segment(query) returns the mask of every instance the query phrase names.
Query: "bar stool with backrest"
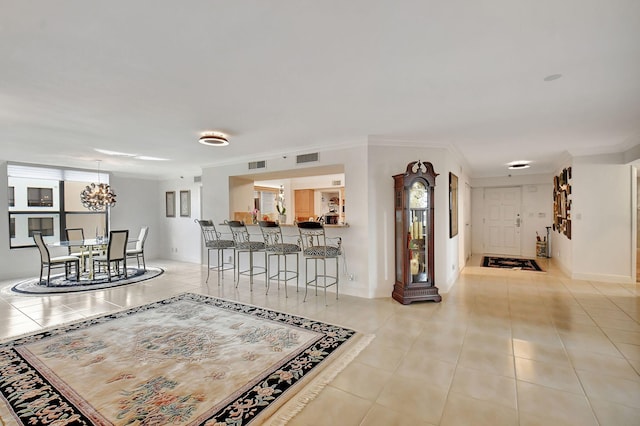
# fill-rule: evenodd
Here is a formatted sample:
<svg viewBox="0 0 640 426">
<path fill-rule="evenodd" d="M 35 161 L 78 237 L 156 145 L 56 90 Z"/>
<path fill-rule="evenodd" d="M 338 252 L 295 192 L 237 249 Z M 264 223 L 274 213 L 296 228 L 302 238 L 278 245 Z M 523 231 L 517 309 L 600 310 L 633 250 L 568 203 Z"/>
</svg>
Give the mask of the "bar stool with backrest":
<svg viewBox="0 0 640 426">
<path fill-rule="evenodd" d="M 235 246 L 235 252 L 236 254 L 235 263 L 237 275 L 236 284 L 237 289 L 241 275 L 248 275 L 250 279 L 250 289 L 252 292 L 253 286 L 253 277 L 262 274 L 266 275 L 267 255 L 264 242 L 252 241 L 249 233 L 244 222 L 234 220 L 230 221 L 226 220 L 225 222 L 229 227 L 231 231 Z M 240 253 L 247 253 L 249 256 L 249 268 L 242 271 L 240 269 Z M 254 265 L 254 255 L 257 253 L 264 253 L 265 266 L 263 267 Z M 257 271 L 263 270 L 260 272 L 255 272 Z"/>
<path fill-rule="evenodd" d="M 144 245 L 148 234 L 149 228 L 148 226 L 143 226 L 140 231 L 137 239 L 135 243 L 135 248 L 129 249 L 126 250 L 126 256 L 129 258 L 136 258 L 137 262 L 138 270 L 140 267 L 140 262 L 141 258 L 144 271 L 146 271 L 146 265 L 144 255 Z"/>
<path fill-rule="evenodd" d="M 287 281 L 296 278 L 296 287 L 298 290 L 299 276 L 298 270 L 299 258 L 299 253 L 301 250 L 298 238 L 298 244 L 285 243 L 281 228 L 275 221 L 259 221 L 261 231 L 263 235 L 268 260 L 267 265 L 267 285 L 266 294 L 268 294 L 271 279 L 276 277 L 279 289 L 281 281 L 284 281 L 285 292 L 285 296 L 288 297 L 287 290 Z M 287 257 L 291 255 L 295 255 L 295 270 L 289 270 L 287 264 Z M 271 273 L 271 256 L 277 256 L 277 268 L 275 273 Z M 281 269 L 281 257 L 284 261 L 284 269 Z"/>
<path fill-rule="evenodd" d="M 68 279 L 71 271 L 71 266 L 75 266 L 76 276 L 76 281 L 79 281 L 80 277 L 80 260 L 78 257 L 69 255 L 63 256 L 51 257 L 48 249 L 45 243 L 41 232 L 36 231 L 32 233 L 34 241 L 39 251 L 41 259 L 40 270 L 39 284 L 41 284 L 44 270 L 44 268 L 47 268 L 47 273 L 46 286 L 50 286 L 50 277 L 51 269 L 57 267 L 65 267 L 65 279 Z"/>
<path fill-rule="evenodd" d="M 93 258 L 94 268 L 96 263 L 99 265 L 107 265 L 108 282 L 112 282 L 112 267 L 115 262 L 115 270 L 116 276 L 124 275 L 125 280 L 127 277 L 126 252 L 129 230 L 116 230 L 109 232 L 109 240 L 107 246 L 107 250 L 105 255 L 98 256 Z M 120 266 L 122 263 L 122 271 Z"/>
<path fill-rule="evenodd" d="M 326 237 L 323 223 L 311 221 L 298 222 L 298 226 L 302 247 L 302 253 L 305 260 L 305 292 L 304 301 L 306 301 L 308 286 L 314 286 L 316 295 L 319 287 L 324 289 L 325 306 L 327 303 L 326 295 L 328 287 L 336 285 L 336 299 L 338 299 L 339 276 L 338 263 L 338 258 L 341 254 L 341 237 Z M 335 260 L 335 275 L 331 275 L 327 270 L 327 260 L 331 259 Z M 313 279 L 309 280 L 309 261 L 314 262 L 314 275 Z M 319 271 L 319 263 L 322 263 L 322 269 Z"/>
<path fill-rule="evenodd" d="M 208 282 L 210 270 L 213 269 L 217 270 L 218 274 L 218 282 L 220 286 L 221 273 L 222 275 L 222 280 L 224 277 L 223 270 L 233 269 L 234 273 L 234 282 L 235 280 L 235 263 L 224 263 L 224 251 L 229 250 L 233 251 L 232 259 L 235 259 L 235 247 L 233 239 L 223 239 L 220 233 L 216 231 L 215 225 L 212 220 L 201 220 L 195 219 L 195 222 L 200 225 L 204 243 L 207 250 L 207 277 L 205 283 Z M 216 266 L 210 266 L 210 252 L 214 250 L 217 252 L 217 262 Z M 230 266 L 225 267 L 225 265 L 232 265 Z"/>
</svg>

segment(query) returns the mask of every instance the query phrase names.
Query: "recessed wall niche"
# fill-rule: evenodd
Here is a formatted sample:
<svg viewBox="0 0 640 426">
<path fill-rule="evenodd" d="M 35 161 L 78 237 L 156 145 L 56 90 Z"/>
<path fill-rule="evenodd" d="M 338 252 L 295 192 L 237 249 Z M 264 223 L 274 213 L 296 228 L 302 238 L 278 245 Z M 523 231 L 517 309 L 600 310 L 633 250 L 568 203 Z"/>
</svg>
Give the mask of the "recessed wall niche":
<svg viewBox="0 0 640 426">
<path fill-rule="evenodd" d="M 571 186 L 570 182 L 571 178 L 571 166 L 562 170 L 560 174 L 554 177 L 553 201 L 554 215 L 553 229 L 567 236 L 568 239 L 571 239 Z"/>
</svg>

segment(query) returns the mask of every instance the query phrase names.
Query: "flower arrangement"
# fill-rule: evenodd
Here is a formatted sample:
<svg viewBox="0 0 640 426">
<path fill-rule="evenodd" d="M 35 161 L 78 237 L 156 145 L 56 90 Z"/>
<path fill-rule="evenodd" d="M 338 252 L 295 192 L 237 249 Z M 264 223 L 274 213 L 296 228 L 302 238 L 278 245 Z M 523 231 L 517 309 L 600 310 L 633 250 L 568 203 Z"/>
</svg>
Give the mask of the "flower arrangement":
<svg viewBox="0 0 640 426">
<path fill-rule="evenodd" d="M 256 223 L 259 215 L 259 210 L 255 208 L 249 211 L 252 217 L 253 224 L 254 223 Z"/>
<path fill-rule="evenodd" d="M 286 214 L 286 208 L 283 203 L 278 203 L 276 206 L 276 208 L 278 212 L 279 215 L 283 215 Z"/>
</svg>

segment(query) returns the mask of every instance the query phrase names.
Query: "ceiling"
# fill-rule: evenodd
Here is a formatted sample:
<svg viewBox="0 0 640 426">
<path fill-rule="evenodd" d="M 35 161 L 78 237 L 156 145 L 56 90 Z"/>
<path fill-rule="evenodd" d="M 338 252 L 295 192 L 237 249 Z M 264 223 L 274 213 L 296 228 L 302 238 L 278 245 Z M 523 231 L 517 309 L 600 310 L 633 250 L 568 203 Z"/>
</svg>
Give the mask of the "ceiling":
<svg viewBox="0 0 640 426">
<path fill-rule="evenodd" d="M 506 163 L 516 160 L 532 160 L 532 167 L 515 173 L 552 173 L 567 156 L 621 152 L 640 143 L 640 2 L 636 0 L 476 0 L 220 1 L 25 1 L 1 1 L 0 10 L 0 158 L 13 161 L 94 169 L 99 159 L 102 170 L 161 178 L 199 174 L 203 167 L 308 152 L 319 149 L 375 143 L 448 147 L 463 157 L 472 177 L 508 175 Z M 229 147 L 209 147 L 196 143 L 201 131 L 218 130 L 229 133 Z M 165 159 L 157 161 L 101 154 L 97 149 Z M 553 74 L 563 77 L 545 82 Z"/>
</svg>

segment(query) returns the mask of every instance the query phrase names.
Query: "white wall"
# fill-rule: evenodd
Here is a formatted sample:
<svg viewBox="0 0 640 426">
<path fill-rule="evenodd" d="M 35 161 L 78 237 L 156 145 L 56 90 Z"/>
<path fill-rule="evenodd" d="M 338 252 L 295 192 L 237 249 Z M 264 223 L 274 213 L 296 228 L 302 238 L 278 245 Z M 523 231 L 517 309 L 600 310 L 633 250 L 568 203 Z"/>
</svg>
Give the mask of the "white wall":
<svg viewBox="0 0 640 426">
<path fill-rule="evenodd" d="M 161 181 L 158 185 L 158 193 L 156 198 L 161 201 L 161 207 L 156 212 L 161 230 L 159 245 L 159 257 L 172 260 L 194 263 L 201 263 L 201 237 L 200 228 L 194 219 L 200 219 L 201 189 L 201 183 L 194 183 L 193 176 L 187 176 L 183 178 Z M 180 217 L 180 191 L 190 190 L 191 212 L 189 217 Z M 166 191 L 175 191 L 176 197 L 176 217 L 166 217 L 165 206 L 165 195 Z M 228 209 L 229 200 L 228 196 L 225 203 Z M 228 189 L 226 182 L 224 187 Z"/>
<path fill-rule="evenodd" d="M 111 230 L 128 229 L 131 238 L 137 237 L 142 226 L 149 226 L 149 232 L 144 248 L 146 261 L 161 257 L 161 249 L 164 231 L 160 223 L 160 213 L 164 213 L 164 197 L 159 196 L 159 182 L 154 180 L 113 175 L 110 178 L 110 184 L 116 194 L 117 204 L 110 210 Z"/>
<path fill-rule="evenodd" d="M 621 282 L 635 282 L 635 278 L 632 274 L 632 250 L 636 241 L 631 231 L 632 225 L 632 184 L 634 177 L 632 166 L 616 164 L 592 164 L 590 160 L 575 157 L 572 172 L 572 212 L 573 278 Z"/>
</svg>

